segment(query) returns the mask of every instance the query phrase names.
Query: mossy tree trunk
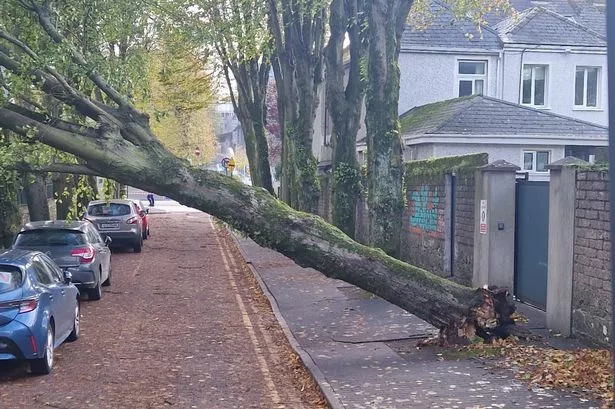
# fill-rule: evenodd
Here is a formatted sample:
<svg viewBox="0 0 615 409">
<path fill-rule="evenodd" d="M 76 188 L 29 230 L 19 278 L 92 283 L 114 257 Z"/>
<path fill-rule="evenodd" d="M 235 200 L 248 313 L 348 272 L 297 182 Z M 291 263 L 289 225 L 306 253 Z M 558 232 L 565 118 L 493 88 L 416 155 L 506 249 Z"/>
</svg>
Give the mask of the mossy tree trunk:
<svg viewBox="0 0 615 409">
<path fill-rule="evenodd" d="M 359 11 L 364 9 L 364 0 L 333 0 L 330 9 L 330 36 L 326 51 L 326 98 L 327 110 L 326 114 L 330 113 L 332 121 L 331 141 L 333 150 L 332 223 L 352 238 L 355 234 L 357 204 L 360 193 L 360 171 L 356 156 L 356 139 L 360 124 L 363 99 L 361 83 L 360 63 L 366 52 L 361 36 L 362 16 Z M 350 41 L 348 46 L 350 58 L 346 66 L 344 59 L 344 44 L 347 33 Z"/>
<path fill-rule="evenodd" d="M 368 56 L 368 89 L 366 95 L 366 120 L 368 171 L 369 243 L 373 246 L 381 248 L 389 254 L 395 255 L 399 253 L 404 202 L 402 188 L 403 170 L 402 144 L 398 121 L 398 107 L 400 76 L 398 61 L 401 36 L 405 27 L 412 0 L 373 0 L 367 2 L 369 47 Z"/>
<path fill-rule="evenodd" d="M 278 94 L 280 119 L 283 135 L 282 172 L 282 199 L 291 204 L 294 208 L 309 212 L 316 212 L 319 195 L 319 183 L 317 177 L 317 164 L 312 151 L 312 143 L 316 110 L 318 104 L 317 91 L 322 81 L 323 61 L 323 47 L 325 31 L 325 8 L 320 5 L 304 3 L 304 7 L 291 0 L 269 0 L 270 9 L 269 16 L 269 25 L 273 35 L 275 52 L 272 61 Z M 281 5 L 280 11 L 277 4 Z"/>
<path fill-rule="evenodd" d="M 113 101 L 110 105 L 95 103 L 75 89 L 56 72 L 52 75 L 45 70 L 30 72 L 40 80 L 34 83 L 44 92 L 51 94 L 61 103 L 69 105 L 97 126 L 85 126 L 57 120 L 49 122 L 47 116 L 10 103 L 0 107 L 0 126 L 24 136 L 28 135 L 45 144 L 73 154 L 83 160 L 82 164 L 54 164 L 39 170 L 100 175 L 175 199 L 181 203 L 209 213 L 237 228 L 262 245 L 269 246 L 294 259 L 299 265 L 313 267 L 328 276 L 342 280 L 378 295 L 441 329 L 441 334 L 446 337 L 471 336 L 475 333 L 488 334 L 511 323 L 509 303 L 505 293 L 465 287 L 404 263 L 387 255 L 382 251 L 356 243 L 341 231 L 317 216 L 294 210 L 265 190 L 247 185 L 218 173 L 197 168 L 171 154 L 151 132 L 148 118 L 138 111 L 94 70 L 86 70 L 87 77 Z M 24 72 L 27 68 L 0 50 L 0 65 L 16 73 Z M 63 41 L 45 14 L 38 12 L 38 21 L 56 42 Z M 66 45 L 76 63 L 88 66 L 84 58 Z"/>
</svg>

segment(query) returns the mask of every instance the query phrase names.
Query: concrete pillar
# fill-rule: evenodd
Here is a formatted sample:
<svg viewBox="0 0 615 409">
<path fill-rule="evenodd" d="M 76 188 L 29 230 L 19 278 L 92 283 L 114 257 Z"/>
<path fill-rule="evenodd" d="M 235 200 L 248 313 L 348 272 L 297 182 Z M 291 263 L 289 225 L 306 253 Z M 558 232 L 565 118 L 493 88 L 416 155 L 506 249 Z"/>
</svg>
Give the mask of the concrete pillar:
<svg viewBox="0 0 615 409">
<path fill-rule="evenodd" d="M 521 168 L 502 159 L 477 169 L 475 196 L 475 220 L 473 282 L 474 286 L 494 285 L 500 287 L 507 287 L 512 294 L 514 287 L 515 218 L 515 185 L 516 172 Z"/>
<path fill-rule="evenodd" d="M 550 170 L 549 199 L 548 266 L 547 281 L 546 319 L 548 328 L 565 336 L 571 336 L 574 245 L 574 233 L 576 186 L 576 170 L 572 166 L 589 163 L 576 158 L 567 157 L 546 166 Z"/>
</svg>

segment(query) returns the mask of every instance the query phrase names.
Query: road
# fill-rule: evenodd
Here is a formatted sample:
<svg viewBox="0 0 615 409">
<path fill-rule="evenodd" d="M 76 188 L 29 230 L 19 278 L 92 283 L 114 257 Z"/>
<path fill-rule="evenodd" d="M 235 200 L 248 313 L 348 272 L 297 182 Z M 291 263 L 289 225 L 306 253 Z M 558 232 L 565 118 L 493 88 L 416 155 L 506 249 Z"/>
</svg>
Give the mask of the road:
<svg viewBox="0 0 615 409">
<path fill-rule="evenodd" d="M 267 303 L 225 229 L 220 228 L 207 214 L 189 211 L 175 203 L 168 203 L 164 210 L 156 204 L 158 212 L 151 213 L 151 235 L 140 254 L 118 250 L 112 254 L 113 284 L 105 289 L 102 301 L 82 301 L 82 336 L 75 343 L 65 344 L 56 350 L 56 365 L 51 376 L 31 377 L 25 365 L 0 366 L 0 408 L 170 408 L 324 408 L 320 392 L 294 354 Z"/>
</svg>

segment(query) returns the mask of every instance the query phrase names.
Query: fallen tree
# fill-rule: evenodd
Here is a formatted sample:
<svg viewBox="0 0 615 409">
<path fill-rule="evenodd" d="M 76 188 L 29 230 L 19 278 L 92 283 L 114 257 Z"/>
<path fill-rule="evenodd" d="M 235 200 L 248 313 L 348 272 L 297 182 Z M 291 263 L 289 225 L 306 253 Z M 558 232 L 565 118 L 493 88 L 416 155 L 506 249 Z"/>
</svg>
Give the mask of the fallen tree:
<svg viewBox="0 0 615 409">
<path fill-rule="evenodd" d="M 26 45 L 0 28 L 0 37 L 11 44 L 19 52 L 12 52 L 0 43 L 0 66 L 13 74 L 33 78 L 33 83 L 41 91 L 90 120 L 91 126 L 64 121 L 47 115 L 39 110 L 8 102 L 0 106 L 0 127 L 11 130 L 27 139 L 34 140 L 73 154 L 84 161 L 80 165 L 57 164 L 38 170 L 99 175 L 174 199 L 185 205 L 196 208 L 213 215 L 246 234 L 258 243 L 276 250 L 295 260 L 299 265 L 313 267 L 328 276 L 342 280 L 373 293 L 423 319 L 441 330 L 441 341 L 462 337 L 471 338 L 476 334 L 485 338 L 506 335 L 514 308 L 505 290 L 465 287 L 388 256 L 381 250 L 364 246 L 352 240 L 340 230 L 314 215 L 294 210 L 263 189 L 251 187 L 218 173 L 199 169 L 171 154 L 156 138 L 150 129 L 148 117 L 136 109 L 94 69 L 88 69 L 84 74 L 108 98 L 109 104 L 104 104 L 81 93 L 51 66 L 33 67 L 24 61 L 28 59 L 38 60 L 34 52 Z M 76 65 L 89 68 L 84 56 L 66 42 L 51 22 L 47 10 L 31 1 L 32 10 L 43 28 L 54 42 L 61 43 Z"/>
</svg>

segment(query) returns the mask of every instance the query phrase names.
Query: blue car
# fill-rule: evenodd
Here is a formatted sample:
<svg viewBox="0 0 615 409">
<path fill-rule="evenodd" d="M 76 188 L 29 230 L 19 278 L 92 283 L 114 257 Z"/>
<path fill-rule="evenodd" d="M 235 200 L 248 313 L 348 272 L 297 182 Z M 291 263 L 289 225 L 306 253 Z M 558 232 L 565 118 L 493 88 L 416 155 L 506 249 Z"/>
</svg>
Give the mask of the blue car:
<svg viewBox="0 0 615 409">
<path fill-rule="evenodd" d="M 26 360 L 30 362 L 31 372 L 35 374 L 48 374 L 52 371 L 54 360 L 54 350 L 65 341 L 74 341 L 79 337 L 80 327 L 80 314 L 79 291 L 71 282 L 71 273 L 64 273 L 45 253 L 13 249 L 0 254 L 0 360 Z"/>
</svg>

